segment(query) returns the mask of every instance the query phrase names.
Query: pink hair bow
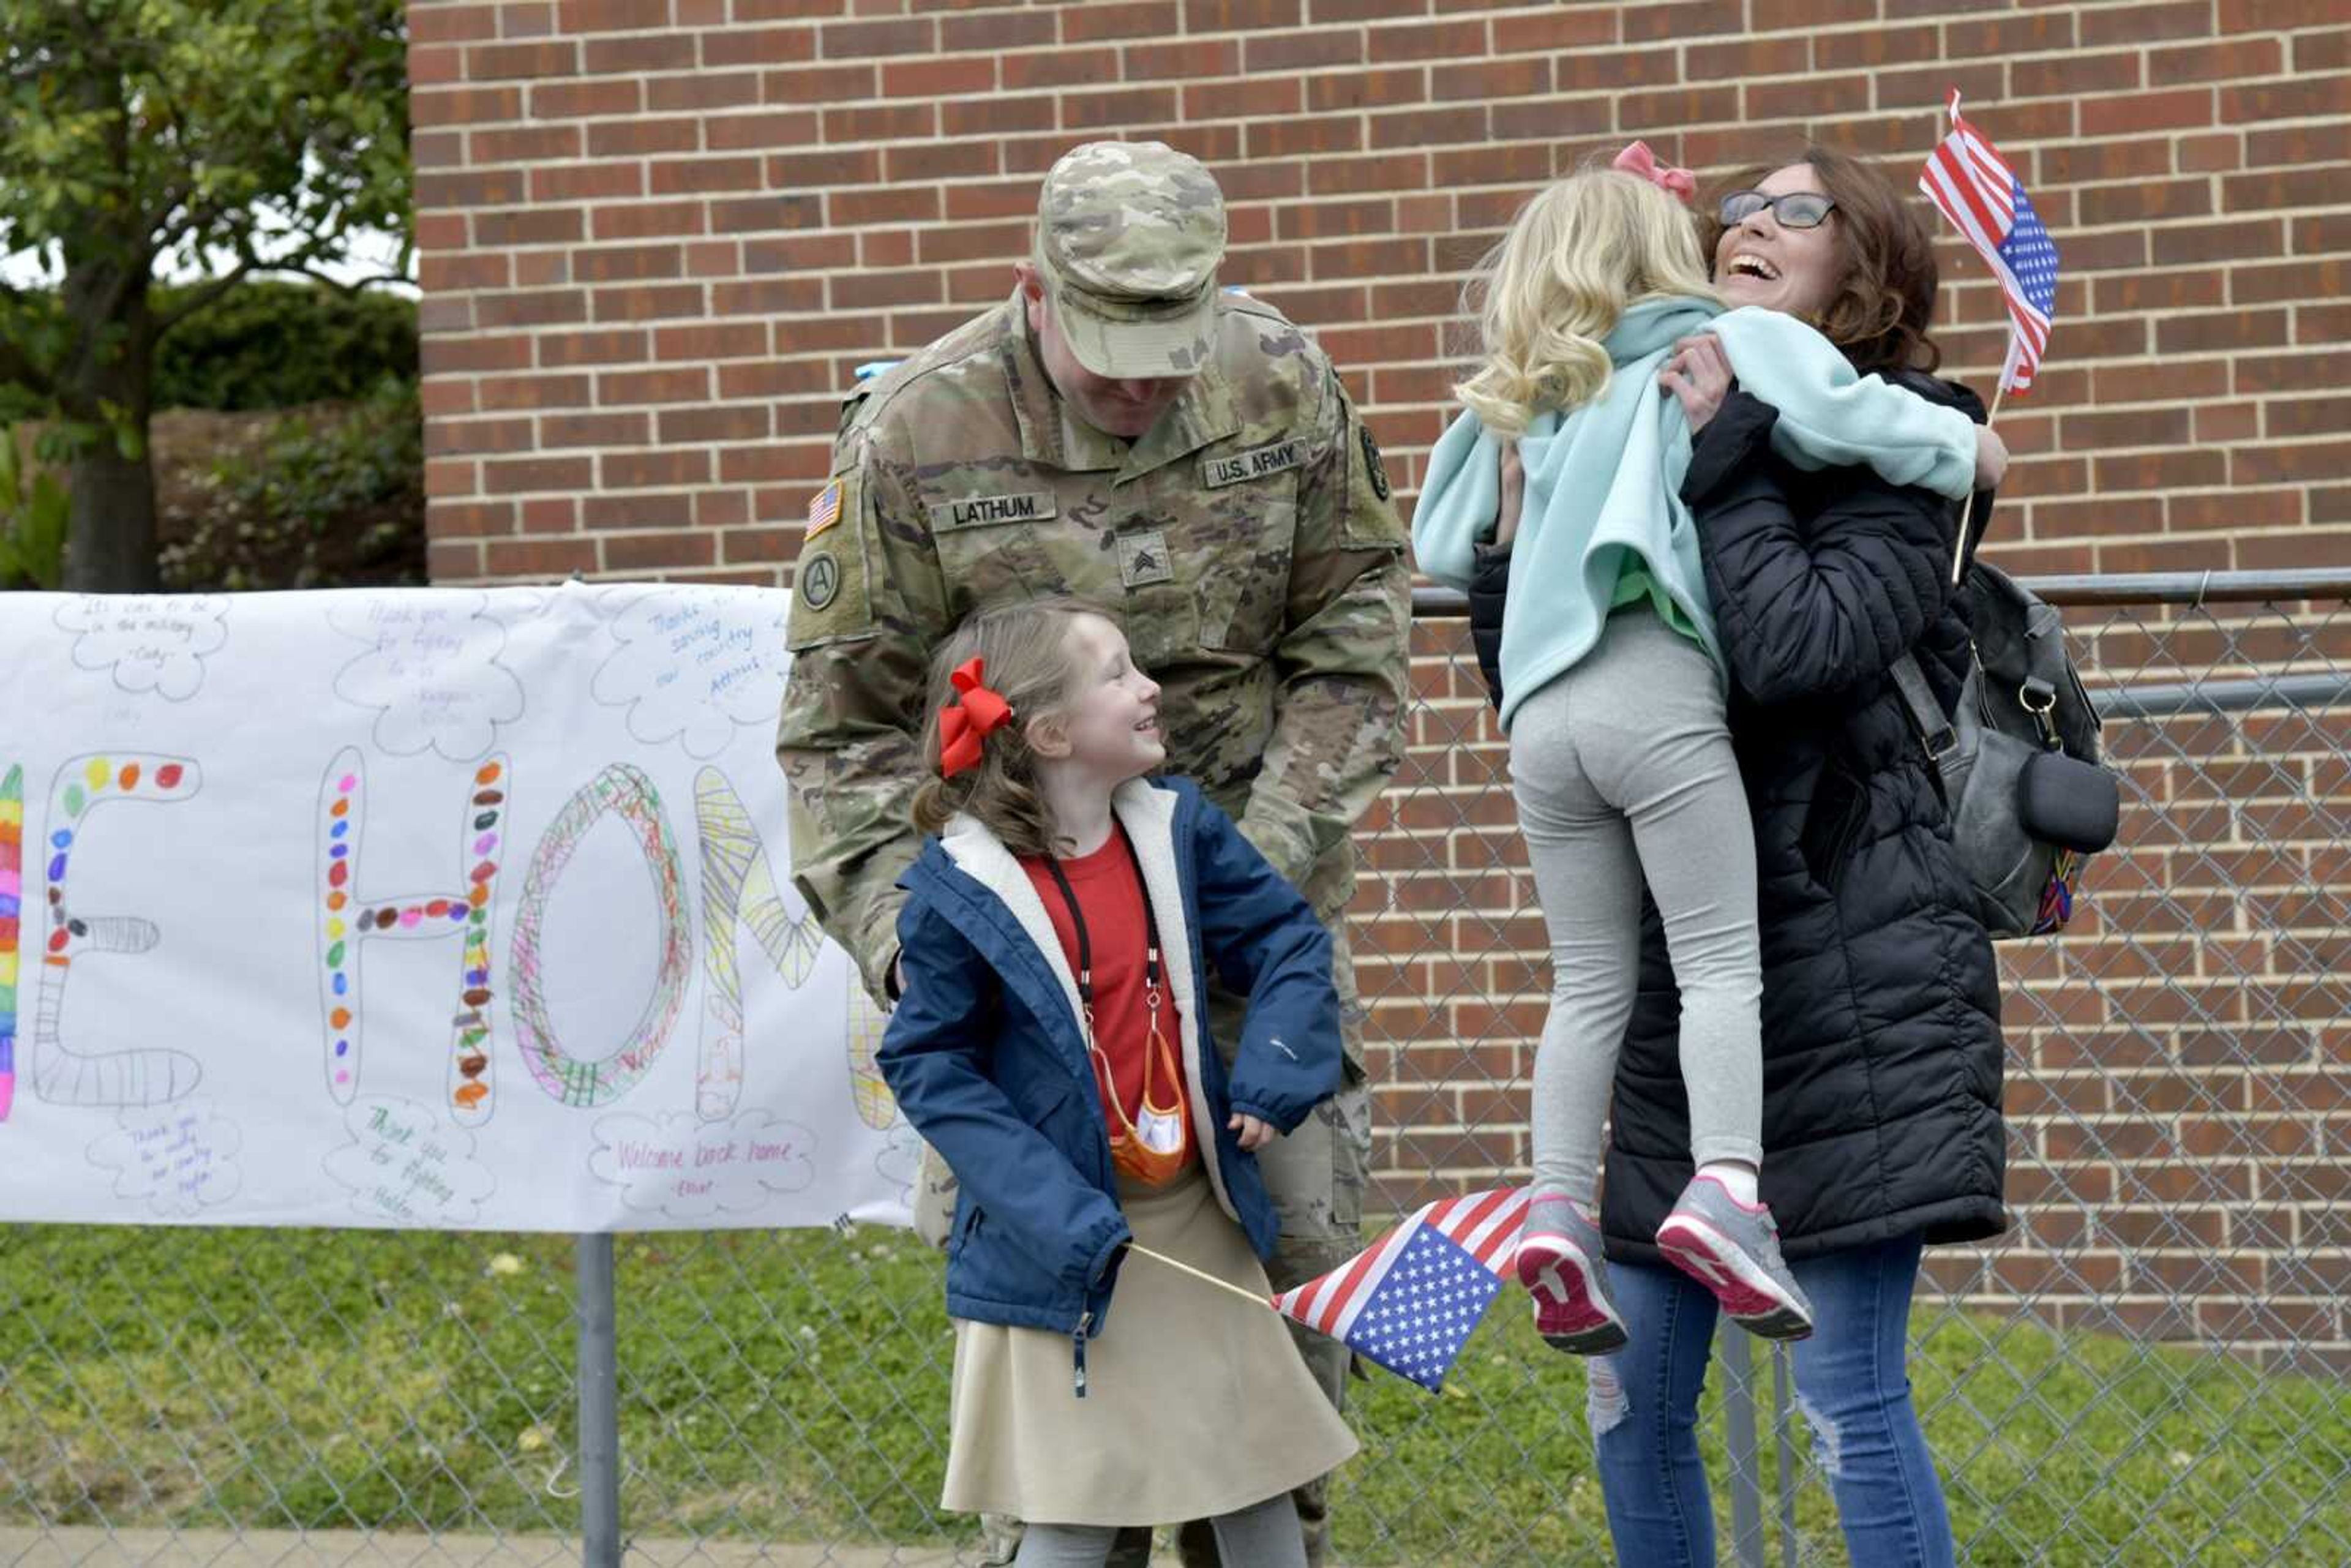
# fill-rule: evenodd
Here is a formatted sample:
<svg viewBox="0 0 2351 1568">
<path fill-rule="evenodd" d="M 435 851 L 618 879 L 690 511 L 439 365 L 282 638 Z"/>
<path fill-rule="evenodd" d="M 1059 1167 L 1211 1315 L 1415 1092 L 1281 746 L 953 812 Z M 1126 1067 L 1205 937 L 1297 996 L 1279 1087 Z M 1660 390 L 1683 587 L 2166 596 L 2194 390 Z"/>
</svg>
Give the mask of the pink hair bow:
<svg viewBox="0 0 2351 1568">
<path fill-rule="evenodd" d="M 1653 183 L 1686 203 L 1694 199 L 1697 188 L 1695 177 L 1690 170 L 1660 164 L 1646 141 L 1636 140 L 1625 148 L 1613 161 L 1612 167 Z"/>
</svg>

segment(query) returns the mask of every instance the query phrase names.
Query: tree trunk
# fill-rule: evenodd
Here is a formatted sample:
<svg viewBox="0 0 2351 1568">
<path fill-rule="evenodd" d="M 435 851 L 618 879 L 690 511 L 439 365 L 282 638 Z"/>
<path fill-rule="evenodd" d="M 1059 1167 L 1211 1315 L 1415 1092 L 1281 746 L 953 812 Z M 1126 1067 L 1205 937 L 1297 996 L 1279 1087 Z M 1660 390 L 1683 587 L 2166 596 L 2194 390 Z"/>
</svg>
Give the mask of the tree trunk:
<svg viewBox="0 0 2351 1568">
<path fill-rule="evenodd" d="M 105 111 L 105 156 L 113 200 L 98 200 L 83 214 L 83 227 L 64 243 L 63 304 L 74 326 L 77 347 L 56 388 L 62 413 L 82 428 L 72 465 L 66 587 L 72 591 L 153 591 L 160 584 L 156 548 L 155 486 L 149 444 L 155 336 L 150 295 L 153 252 L 133 203 L 128 123 L 131 115 L 121 72 L 113 59 L 93 58 L 77 91 L 86 107 Z"/>
<path fill-rule="evenodd" d="M 152 463 L 144 448 L 146 420 L 139 420 L 140 455 L 124 459 L 110 435 L 77 459 L 72 467 L 69 491 L 71 505 L 65 588 L 75 592 L 154 591 L 159 585 L 156 537 L 156 494 Z"/>
<path fill-rule="evenodd" d="M 63 293 L 68 310 L 78 324 L 84 349 L 63 380 L 60 402 L 68 417 L 99 429 L 74 456 L 69 488 L 71 506 L 65 583 L 68 591 L 152 591 L 159 586 L 155 484 L 149 445 L 153 349 L 146 257 L 135 243 L 69 265 Z M 126 444 L 136 455 L 123 455 Z"/>
</svg>

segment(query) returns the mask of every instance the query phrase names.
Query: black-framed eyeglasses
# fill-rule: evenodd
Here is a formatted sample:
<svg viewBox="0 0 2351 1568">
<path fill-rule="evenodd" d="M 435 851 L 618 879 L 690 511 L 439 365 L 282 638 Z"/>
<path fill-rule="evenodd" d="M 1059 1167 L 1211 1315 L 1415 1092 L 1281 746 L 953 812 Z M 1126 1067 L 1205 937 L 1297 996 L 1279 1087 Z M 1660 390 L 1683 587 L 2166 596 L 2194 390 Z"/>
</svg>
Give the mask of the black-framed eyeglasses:
<svg viewBox="0 0 2351 1568">
<path fill-rule="evenodd" d="M 1822 193 L 1799 191 L 1771 196 L 1755 189 L 1732 193 L 1723 197 L 1719 206 L 1719 220 L 1725 227 L 1734 227 L 1763 210 L 1771 210 L 1779 225 L 1791 229 L 1806 229 L 1819 226 L 1836 207 L 1834 199 Z"/>
</svg>

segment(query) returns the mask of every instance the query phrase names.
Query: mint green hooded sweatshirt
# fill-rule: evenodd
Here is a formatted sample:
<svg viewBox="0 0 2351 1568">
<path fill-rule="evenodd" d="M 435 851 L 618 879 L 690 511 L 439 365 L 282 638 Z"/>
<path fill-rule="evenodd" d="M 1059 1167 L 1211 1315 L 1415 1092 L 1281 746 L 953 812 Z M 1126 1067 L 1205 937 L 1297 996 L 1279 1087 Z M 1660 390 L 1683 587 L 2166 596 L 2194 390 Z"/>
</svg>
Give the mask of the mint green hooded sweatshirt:
<svg viewBox="0 0 2351 1568">
<path fill-rule="evenodd" d="M 1957 499 L 1972 493 L 1977 427 L 1960 410 L 1938 407 L 1874 374 L 1862 377 L 1828 340 L 1795 317 L 1754 307 L 1728 311 L 1695 298 L 1646 300 L 1629 308 L 1605 340 L 1615 371 L 1601 396 L 1564 418 L 1550 411 L 1534 417 L 1519 441 L 1526 487 L 1510 562 L 1501 647 L 1504 729 L 1520 703 L 1592 650 L 1628 570 L 1646 572 L 1662 615 L 1723 663 L 1705 590 L 1695 523 L 1678 493 L 1692 454 L 1692 435 L 1679 402 L 1656 382 L 1675 340 L 1702 330 L 1719 335 L 1742 389 L 1779 410 L 1773 449 L 1806 469 L 1866 465 L 1892 484 L 1924 486 Z M 1475 566 L 1474 544 L 1489 535 L 1499 508 L 1500 441 L 1466 411 L 1434 447 L 1412 527 L 1417 565 L 1435 581 L 1466 589 Z"/>
</svg>

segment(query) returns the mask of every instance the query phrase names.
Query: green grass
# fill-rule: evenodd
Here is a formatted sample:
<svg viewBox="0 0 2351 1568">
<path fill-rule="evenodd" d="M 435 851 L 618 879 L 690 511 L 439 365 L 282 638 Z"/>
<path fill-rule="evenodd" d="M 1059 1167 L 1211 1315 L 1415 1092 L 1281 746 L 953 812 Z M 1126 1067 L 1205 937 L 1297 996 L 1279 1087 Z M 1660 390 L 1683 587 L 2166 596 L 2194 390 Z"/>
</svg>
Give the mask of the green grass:
<svg viewBox="0 0 2351 1568">
<path fill-rule="evenodd" d="M 0 1523 L 549 1532 L 573 1525 L 572 1247 L 565 1238 L 16 1227 L 0 1230 Z M 623 1521 L 636 1535 L 931 1542 L 966 1529 L 936 1516 L 951 1337 L 938 1298 L 937 1263 L 903 1233 L 865 1229 L 853 1235 L 736 1233 L 621 1239 L 618 1244 Z M 1917 1382 L 1968 1559 L 1975 1563 L 2213 1563 L 2333 1565 L 2351 1559 L 2351 1396 L 2338 1382 L 2263 1375 L 2234 1360 L 1930 1310 L 1920 1312 Z M 1440 1398 L 1376 1372 L 1353 1404 L 1364 1449 L 1337 1488 L 1340 1556 L 1361 1564 L 1602 1560 L 1606 1530 L 1584 1428 L 1582 1364 L 1545 1350 L 1507 1297 L 1474 1339 Z M 1814 1473 L 1799 1494 L 1807 1562 L 1843 1562 L 1825 1486 Z M 1701 1427 L 1720 1509 L 1729 1507 L 1713 1394 Z"/>
</svg>

